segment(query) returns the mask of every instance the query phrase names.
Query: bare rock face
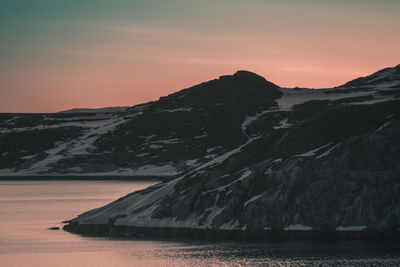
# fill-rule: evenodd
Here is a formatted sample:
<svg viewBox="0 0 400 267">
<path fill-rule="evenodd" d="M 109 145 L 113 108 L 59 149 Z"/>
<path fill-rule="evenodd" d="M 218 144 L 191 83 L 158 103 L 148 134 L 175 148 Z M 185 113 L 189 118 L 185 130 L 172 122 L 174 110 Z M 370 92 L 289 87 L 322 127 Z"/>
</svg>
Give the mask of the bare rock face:
<svg viewBox="0 0 400 267">
<path fill-rule="evenodd" d="M 366 225 L 369 229 L 382 230 L 395 230 L 399 223 L 398 211 L 400 204 L 397 191 L 399 187 L 398 165 L 392 160 L 400 156 L 400 146 L 393 141 L 397 139 L 400 129 L 400 123 L 398 122 L 392 127 L 377 133 L 370 133 L 346 140 L 331 150 L 329 154 L 320 158 L 316 157 L 296 158 L 282 162 L 278 169 L 270 171 L 264 178 L 264 189 L 259 198 L 247 204 L 244 213 L 245 221 L 250 222 L 256 217 L 259 224 L 252 222 L 252 227 L 268 227 L 268 222 L 275 221 L 275 227 L 283 228 L 288 225 L 306 225 L 321 231 L 334 231 L 339 226 Z M 391 223 L 397 220 L 397 225 Z M 277 220 L 275 215 L 279 215 Z"/>
</svg>

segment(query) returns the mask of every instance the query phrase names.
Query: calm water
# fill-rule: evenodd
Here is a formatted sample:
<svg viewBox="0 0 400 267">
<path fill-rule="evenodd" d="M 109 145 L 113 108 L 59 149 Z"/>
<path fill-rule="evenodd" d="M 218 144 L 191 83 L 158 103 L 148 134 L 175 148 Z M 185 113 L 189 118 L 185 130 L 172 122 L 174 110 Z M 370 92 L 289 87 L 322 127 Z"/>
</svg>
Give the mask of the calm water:
<svg viewBox="0 0 400 267">
<path fill-rule="evenodd" d="M 397 244 L 372 244 L 357 242 L 327 243 L 301 242 L 271 243 L 258 244 L 246 243 L 200 243 L 185 241 L 151 241 L 115 240 L 108 238 L 92 238 L 75 235 L 62 231 L 52 231 L 45 228 L 62 225 L 60 221 L 72 218 L 83 211 L 105 204 L 127 193 L 149 186 L 152 182 L 101 181 L 0 181 L 0 266 L 53 266 L 218 266 L 400 266 L 400 254 Z"/>
</svg>

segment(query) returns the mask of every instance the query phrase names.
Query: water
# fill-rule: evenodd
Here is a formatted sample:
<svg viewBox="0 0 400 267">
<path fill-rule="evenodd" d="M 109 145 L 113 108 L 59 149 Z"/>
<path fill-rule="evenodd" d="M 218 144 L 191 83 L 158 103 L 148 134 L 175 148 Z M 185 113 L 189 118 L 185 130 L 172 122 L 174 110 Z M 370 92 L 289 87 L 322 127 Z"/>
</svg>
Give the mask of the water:
<svg viewBox="0 0 400 267">
<path fill-rule="evenodd" d="M 128 193 L 151 185 L 155 182 L 101 181 L 0 181 L 0 265 L 9 267 L 18 266 L 120 266 L 400 266 L 400 253 L 397 244 L 352 242 L 330 243 L 300 242 L 270 243 L 226 243 L 183 241 L 165 241 L 122 240 L 107 238 L 84 237 L 66 232 L 49 230 L 47 227 L 62 226 L 61 221 L 72 218 L 82 212 L 105 204 Z"/>
</svg>

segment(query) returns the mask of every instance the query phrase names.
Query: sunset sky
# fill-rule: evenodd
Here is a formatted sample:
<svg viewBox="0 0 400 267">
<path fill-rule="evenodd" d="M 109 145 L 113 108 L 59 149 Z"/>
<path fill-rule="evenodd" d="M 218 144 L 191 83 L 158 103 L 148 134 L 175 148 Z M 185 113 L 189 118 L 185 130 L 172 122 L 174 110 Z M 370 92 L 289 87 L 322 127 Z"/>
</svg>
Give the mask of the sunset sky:
<svg viewBox="0 0 400 267">
<path fill-rule="evenodd" d="M 283 87 L 299 86 L 316 88 L 336 86 L 354 78 L 366 75 L 383 68 L 400 64 L 400 0 L 242 0 L 80 0 L 0 0 L 0 112 L 54 112 L 76 107 L 128 106 L 158 99 L 158 97 L 225 74 L 231 74 L 240 69 L 250 70 Z"/>
</svg>

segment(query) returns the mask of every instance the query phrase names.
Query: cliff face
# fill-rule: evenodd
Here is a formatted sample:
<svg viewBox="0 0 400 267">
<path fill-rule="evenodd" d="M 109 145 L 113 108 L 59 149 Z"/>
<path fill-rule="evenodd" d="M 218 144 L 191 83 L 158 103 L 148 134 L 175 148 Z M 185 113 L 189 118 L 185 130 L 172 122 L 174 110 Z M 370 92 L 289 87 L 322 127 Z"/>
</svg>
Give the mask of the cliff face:
<svg viewBox="0 0 400 267">
<path fill-rule="evenodd" d="M 157 104 L 175 108 L 191 108 L 188 103 L 183 107 L 175 105 L 178 99 L 194 105 L 208 105 L 207 110 L 219 109 L 209 118 L 216 121 L 207 130 L 207 135 L 219 138 L 204 137 L 203 146 L 207 155 L 194 145 L 186 148 L 193 153 L 185 150 L 174 157 L 189 153 L 196 163 L 179 176 L 167 182 L 133 193 L 105 206 L 85 213 L 72 220 L 67 228 L 75 232 L 94 225 L 106 225 L 108 230 L 120 227 L 133 227 L 180 228 L 248 231 L 261 233 L 271 231 L 276 232 L 311 231 L 325 233 L 361 232 L 398 233 L 400 226 L 400 91 L 399 65 L 351 82 L 337 88 L 316 90 L 279 88 L 256 75 L 243 72 L 185 90 L 160 100 Z M 226 102 L 212 101 L 202 95 L 202 89 L 215 95 L 210 99 L 218 99 L 219 86 L 231 88 L 230 82 L 238 75 L 245 75 L 247 80 L 236 87 L 241 89 L 230 93 L 238 96 Z M 265 85 L 264 89 L 255 91 L 245 84 L 252 84 L 257 89 L 258 83 Z M 179 132 L 181 128 L 175 125 L 174 131 Z"/>
</svg>

